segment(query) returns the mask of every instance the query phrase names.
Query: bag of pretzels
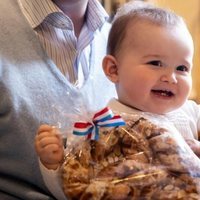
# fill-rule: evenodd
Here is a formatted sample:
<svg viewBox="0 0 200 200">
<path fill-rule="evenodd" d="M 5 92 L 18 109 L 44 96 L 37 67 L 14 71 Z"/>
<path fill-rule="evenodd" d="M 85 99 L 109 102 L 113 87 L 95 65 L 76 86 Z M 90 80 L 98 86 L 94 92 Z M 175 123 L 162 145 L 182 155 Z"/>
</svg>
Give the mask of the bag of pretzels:
<svg viewBox="0 0 200 200">
<path fill-rule="evenodd" d="M 96 114 L 90 122 L 77 122 L 74 126 L 74 139 L 69 142 L 67 146 L 65 160 L 62 169 L 63 190 L 69 200 L 79 200 L 141 200 L 195 200 L 200 199 L 200 160 L 193 152 L 173 125 L 164 119 L 157 119 L 151 115 L 141 114 L 136 114 L 132 115 L 124 114 L 120 116 L 112 115 L 109 109 L 105 108 Z"/>
</svg>

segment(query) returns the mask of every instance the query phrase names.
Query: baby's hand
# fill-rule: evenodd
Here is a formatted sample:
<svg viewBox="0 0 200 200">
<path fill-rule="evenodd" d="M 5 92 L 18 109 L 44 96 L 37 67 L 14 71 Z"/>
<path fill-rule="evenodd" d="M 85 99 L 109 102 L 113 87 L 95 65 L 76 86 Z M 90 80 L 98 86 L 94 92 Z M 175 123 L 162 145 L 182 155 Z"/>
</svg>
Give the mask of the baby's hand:
<svg viewBox="0 0 200 200">
<path fill-rule="evenodd" d="M 40 158 L 40 160 L 45 167 L 49 169 L 56 169 L 59 167 L 63 160 L 64 154 L 63 144 L 61 136 L 58 129 L 54 127 L 47 125 L 41 125 L 38 130 L 35 139 L 35 148 L 37 153 Z"/>
<path fill-rule="evenodd" d="M 200 142 L 198 140 L 194 139 L 187 139 L 185 140 L 190 147 L 196 155 L 200 158 Z"/>
</svg>

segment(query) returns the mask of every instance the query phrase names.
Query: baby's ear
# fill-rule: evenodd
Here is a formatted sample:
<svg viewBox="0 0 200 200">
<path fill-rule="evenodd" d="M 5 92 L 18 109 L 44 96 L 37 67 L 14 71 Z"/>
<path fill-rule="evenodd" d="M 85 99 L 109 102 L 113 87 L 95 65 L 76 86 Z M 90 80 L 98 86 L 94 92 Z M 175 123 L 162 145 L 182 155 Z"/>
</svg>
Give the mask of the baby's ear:
<svg viewBox="0 0 200 200">
<path fill-rule="evenodd" d="M 118 72 L 117 61 L 114 56 L 110 55 L 106 55 L 103 60 L 103 64 L 102 62 L 104 72 L 105 74 L 108 78 L 108 79 L 114 83 L 117 83 L 118 81 Z"/>
</svg>

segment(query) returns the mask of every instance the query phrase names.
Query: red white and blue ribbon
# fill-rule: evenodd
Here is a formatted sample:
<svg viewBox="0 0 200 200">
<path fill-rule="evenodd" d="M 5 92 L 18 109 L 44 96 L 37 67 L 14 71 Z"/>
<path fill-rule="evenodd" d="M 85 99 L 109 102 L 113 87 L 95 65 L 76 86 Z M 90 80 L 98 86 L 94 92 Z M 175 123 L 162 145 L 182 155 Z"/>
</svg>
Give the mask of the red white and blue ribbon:
<svg viewBox="0 0 200 200">
<path fill-rule="evenodd" d="M 106 107 L 95 114 L 92 120 L 92 122 L 76 122 L 74 125 L 74 127 L 73 134 L 81 136 L 87 136 L 87 139 L 98 140 L 99 136 L 99 128 L 102 127 L 116 127 L 125 125 L 125 123 L 123 119 L 118 115 L 114 115 L 111 110 L 107 107 Z"/>
</svg>

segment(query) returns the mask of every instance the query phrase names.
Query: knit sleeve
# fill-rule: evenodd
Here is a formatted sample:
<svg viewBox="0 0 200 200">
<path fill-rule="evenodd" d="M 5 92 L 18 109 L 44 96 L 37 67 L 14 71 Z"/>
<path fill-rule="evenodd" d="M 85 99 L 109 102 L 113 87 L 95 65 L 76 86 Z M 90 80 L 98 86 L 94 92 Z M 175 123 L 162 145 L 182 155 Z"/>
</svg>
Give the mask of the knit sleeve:
<svg viewBox="0 0 200 200">
<path fill-rule="evenodd" d="M 67 199 L 64 194 L 62 188 L 60 173 L 61 175 L 60 168 L 59 168 L 55 170 L 49 170 L 39 161 L 40 168 L 44 182 L 48 189 L 53 195 L 56 199 L 63 200 L 67 200 Z"/>
</svg>

